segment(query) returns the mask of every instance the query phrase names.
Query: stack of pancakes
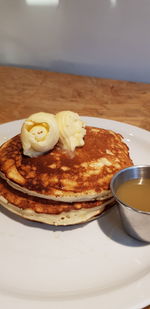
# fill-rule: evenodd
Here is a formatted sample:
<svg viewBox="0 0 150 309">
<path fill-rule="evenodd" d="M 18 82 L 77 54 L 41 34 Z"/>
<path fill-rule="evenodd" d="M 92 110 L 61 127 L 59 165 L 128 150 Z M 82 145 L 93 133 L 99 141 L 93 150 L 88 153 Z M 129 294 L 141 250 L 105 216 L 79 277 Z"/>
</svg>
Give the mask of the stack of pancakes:
<svg viewBox="0 0 150 309">
<path fill-rule="evenodd" d="M 0 204 L 12 212 L 30 220 L 42 222 L 54 225 L 68 225 L 86 222 L 95 218 L 109 206 L 114 203 L 110 189 L 110 181 L 113 175 L 121 169 L 132 165 L 127 145 L 123 141 L 121 135 L 109 130 L 92 127 L 86 127 L 86 135 L 84 139 L 85 143 L 83 147 L 77 147 L 73 154 L 61 149 L 58 144 L 50 151 L 35 158 L 31 158 L 23 155 L 22 145 L 20 135 L 18 135 L 9 140 L 0 147 Z"/>
</svg>

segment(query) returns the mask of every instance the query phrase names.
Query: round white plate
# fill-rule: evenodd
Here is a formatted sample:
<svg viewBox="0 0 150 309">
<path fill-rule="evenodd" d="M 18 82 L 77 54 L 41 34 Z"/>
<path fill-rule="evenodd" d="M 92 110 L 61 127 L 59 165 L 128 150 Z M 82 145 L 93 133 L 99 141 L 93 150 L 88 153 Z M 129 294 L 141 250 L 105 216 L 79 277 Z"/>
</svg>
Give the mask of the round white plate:
<svg viewBox="0 0 150 309">
<path fill-rule="evenodd" d="M 99 308 L 120 308 L 124 309 L 135 308 L 142 308 L 150 303 L 150 246 L 144 243 L 135 240 L 129 237 L 124 231 L 121 224 L 116 206 L 99 219 L 84 225 L 63 228 L 50 226 L 38 223 L 33 223 L 18 217 L 1 208 L 0 217 L 0 300 L 1 308 L 23 309 L 28 308 L 45 309 L 50 308 L 54 309 Z M 87 124 L 112 130 L 121 133 L 129 147 L 131 156 L 135 164 L 150 164 L 150 134 L 149 132 L 133 126 L 109 120 L 87 117 L 83 117 Z M 22 124 L 22 120 L 4 124 L 0 126 L 0 141 L 1 143 L 19 132 Z"/>
</svg>

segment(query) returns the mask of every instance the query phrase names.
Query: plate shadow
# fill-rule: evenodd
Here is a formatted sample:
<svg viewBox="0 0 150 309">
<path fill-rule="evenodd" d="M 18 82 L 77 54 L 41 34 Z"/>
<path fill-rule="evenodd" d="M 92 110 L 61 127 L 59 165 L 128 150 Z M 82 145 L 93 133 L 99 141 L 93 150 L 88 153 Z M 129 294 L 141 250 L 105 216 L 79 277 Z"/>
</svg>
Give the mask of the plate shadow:
<svg viewBox="0 0 150 309">
<path fill-rule="evenodd" d="M 149 245 L 149 244 L 145 242 L 139 241 L 133 238 L 126 233 L 121 222 L 119 211 L 117 205 L 116 205 L 110 209 L 108 213 L 107 213 L 102 217 L 97 220 L 99 226 L 102 231 L 112 240 L 126 246 L 131 247 L 140 247 L 144 246 Z"/>
</svg>

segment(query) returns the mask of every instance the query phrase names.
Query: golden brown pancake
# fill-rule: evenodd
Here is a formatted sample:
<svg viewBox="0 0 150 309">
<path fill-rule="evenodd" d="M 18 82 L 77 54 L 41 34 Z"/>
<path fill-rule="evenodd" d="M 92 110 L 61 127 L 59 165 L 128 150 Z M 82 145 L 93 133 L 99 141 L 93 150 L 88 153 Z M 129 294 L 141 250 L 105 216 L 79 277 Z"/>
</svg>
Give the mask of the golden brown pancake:
<svg viewBox="0 0 150 309">
<path fill-rule="evenodd" d="M 73 203 L 60 202 L 29 196 L 21 192 L 14 189 L 7 184 L 4 180 L 0 179 L 0 203 L 6 208 L 12 212 L 22 217 L 26 218 L 30 220 L 37 221 L 54 225 L 66 225 L 77 224 L 89 221 L 93 219 L 103 212 L 105 208 L 114 204 L 114 199 L 109 199 L 104 202 L 100 201 L 79 202 Z"/>
<path fill-rule="evenodd" d="M 36 158 L 31 158 L 23 155 L 22 144 L 21 145 L 20 134 L 14 137 L 1 146 L 0 151 L 0 175 L 12 186 L 18 190 L 31 195 L 53 200 L 70 202 L 81 201 L 85 201 L 97 199 L 106 199 L 111 196 L 110 187 L 110 181 L 113 175 L 119 170 L 132 165 L 127 145 L 124 143 L 121 135 L 109 130 L 91 127 L 86 127 L 85 145 L 82 147 L 77 147 L 73 154 L 68 153 L 60 149 L 58 145 L 52 150 L 47 153 Z"/>
</svg>

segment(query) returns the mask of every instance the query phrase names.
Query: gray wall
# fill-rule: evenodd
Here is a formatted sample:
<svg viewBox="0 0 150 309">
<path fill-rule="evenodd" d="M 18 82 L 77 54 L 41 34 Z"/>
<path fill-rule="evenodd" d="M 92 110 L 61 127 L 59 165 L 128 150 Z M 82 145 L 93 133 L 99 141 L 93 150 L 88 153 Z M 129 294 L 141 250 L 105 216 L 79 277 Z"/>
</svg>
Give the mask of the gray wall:
<svg viewBox="0 0 150 309">
<path fill-rule="evenodd" d="M 150 0 L 59 0 L 59 7 L 44 5 L 39 6 L 37 5 L 32 6 L 27 4 L 27 0 L 0 0 L 0 65 L 13 65 L 47 69 L 53 71 L 64 72 L 125 80 L 150 82 Z"/>
</svg>

